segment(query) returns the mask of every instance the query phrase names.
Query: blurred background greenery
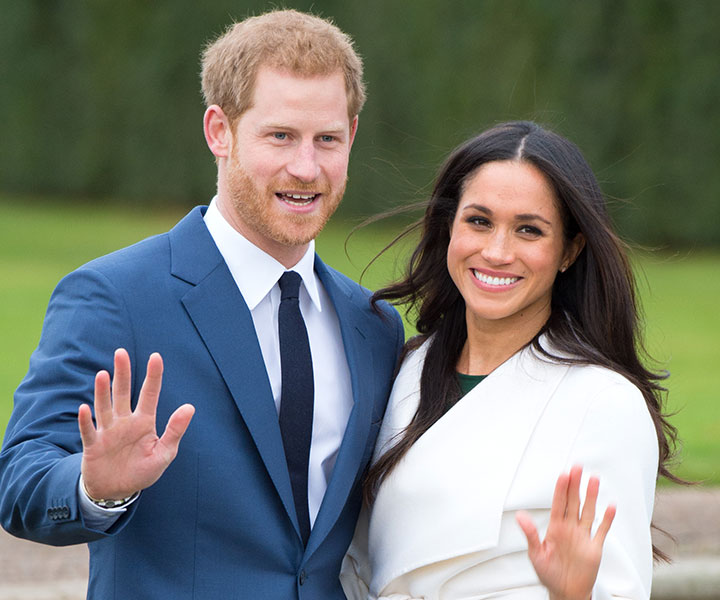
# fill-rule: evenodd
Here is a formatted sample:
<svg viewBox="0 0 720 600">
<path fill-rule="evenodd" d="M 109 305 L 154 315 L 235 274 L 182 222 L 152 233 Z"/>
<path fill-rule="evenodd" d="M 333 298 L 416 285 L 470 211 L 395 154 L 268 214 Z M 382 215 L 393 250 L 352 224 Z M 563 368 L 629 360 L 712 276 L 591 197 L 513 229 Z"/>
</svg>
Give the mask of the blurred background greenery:
<svg viewBox="0 0 720 600">
<path fill-rule="evenodd" d="M 571 0 L 369 0 L 289 0 L 284 5 L 331 17 L 354 38 L 366 65 L 369 98 L 362 116 L 350 174 L 352 184 L 341 210 L 345 214 L 366 214 L 414 199 L 429 184 L 442 157 L 460 141 L 498 121 L 529 117 L 550 125 L 579 144 L 615 202 L 614 211 L 624 233 L 639 242 L 697 247 L 720 244 L 720 35 L 720 3 L 713 0 L 605 0 L 596 3 Z M 202 102 L 198 81 L 200 49 L 230 22 L 272 7 L 268 1 L 126 0 L 5 0 L 0 21 L 0 112 L 4 115 L 0 149 L 0 187 L 1 191 L 143 204 L 195 204 L 206 201 L 214 183 L 214 165 L 201 133 Z"/>
<path fill-rule="evenodd" d="M 570 138 L 581 146 L 610 199 L 614 218 L 624 236 L 656 252 L 636 254 L 647 313 L 650 349 L 670 371 L 671 407 L 680 411 L 674 420 L 685 440 L 683 475 L 720 484 L 720 408 L 713 375 L 720 359 L 720 323 L 715 306 L 720 289 L 720 108 L 720 3 L 713 0 L 651 0 L 584 2 L 569 0 L 376 0 L 287 0 L 282 5 L 330 17 L 353 37 L 365 62 L 368 97 L 353 150 L 348 191 L 339 213 L 317 244 L 329 262 L 355 278 L 399 226 L 396 222 L 377 226 L 349 238 L 346 256 L 343 247 L 347 232 L 361 217 L 424 198 L 444 156 L 461 141 L 495 123 L 510 119 L 536 119 Z M 0 434 L 9 415 L 11 394 L 26 369 L 28 358 L 38 339 L 43 311 L 52 287 L 62 275 L 88 259 L 169 227 L 190 206 L 207 202 L 214 191 L 215 167 L 202 135 L 203 104 L 199 88 L 199 55 L 203 46 L 232 21 L 279 5 L 265 1 L 125 0 L 5 0 L 0 22 L 0 221 Z M 393 255 L 369 271 L 363 283 L 372 288 L 385 283 L 392 274 Z"/>
</svg>

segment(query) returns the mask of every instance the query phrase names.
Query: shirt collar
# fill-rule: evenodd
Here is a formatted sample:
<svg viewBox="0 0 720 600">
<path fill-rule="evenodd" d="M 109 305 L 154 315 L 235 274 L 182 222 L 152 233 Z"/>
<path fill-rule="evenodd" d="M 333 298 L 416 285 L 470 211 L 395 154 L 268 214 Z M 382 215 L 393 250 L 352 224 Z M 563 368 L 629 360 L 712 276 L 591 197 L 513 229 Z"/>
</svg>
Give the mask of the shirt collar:
<svg viewBox="0 0 720 600">
<path fill-rule="evenodd" d="M 294 270 L 300 275 L 310 299 L 318 311 L 322 310 L 318 286 L 318 280 L 314 270 L 314 239 L 310 242 L 306 252 L 297 264 L 290 269 L 286 269 L 281 263 L 249 241 L 226 221 L 217 207 L 217 195 L 211 202 L 204 216 L 204 220 L 209 232 L 225 261 L 249 309 L 253 310 L 272 289 L 286 270 Z"/>
</svg>

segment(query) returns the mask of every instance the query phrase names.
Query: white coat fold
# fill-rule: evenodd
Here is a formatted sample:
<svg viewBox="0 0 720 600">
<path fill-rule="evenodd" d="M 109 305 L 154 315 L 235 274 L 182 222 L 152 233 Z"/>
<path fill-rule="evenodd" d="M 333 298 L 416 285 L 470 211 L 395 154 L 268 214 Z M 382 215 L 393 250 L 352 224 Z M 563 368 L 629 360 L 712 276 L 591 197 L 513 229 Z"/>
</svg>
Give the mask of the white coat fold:
<svg viewBox="0 0 720 600">
<path fill-rule="evenodd" d="M 609 502 L 617 503 L 618 514 L 607 538 L 594 598 L 649 598 L 652 564 L 649 526 L 652 510 L 658 455 L 656 432 L 639 389 L 616 373 L 596 366 L 572 366 L 547 360 L 528 347 L 506 361 L 448 411 L 414 445 L 381 485 L 371 511 L 363 514 L 340 576 L 349 598 L 465 600 L 485 598 L 546 598 L 546 590 L 540 585 L 527 555 L 527 543 L 513 516 L 519 508 L 531 512 L 542 534 L 547 526 L 556 477 L 574 464 L 584 464 L 586 477 L 593 473 L 602 479 L 596 526 Z M 375 458 L 385 451 L 411 420 L 418 406 L 420 376 L 428 343 L 408 356 L 396 379 L 379 438 Z"/>
</svg>

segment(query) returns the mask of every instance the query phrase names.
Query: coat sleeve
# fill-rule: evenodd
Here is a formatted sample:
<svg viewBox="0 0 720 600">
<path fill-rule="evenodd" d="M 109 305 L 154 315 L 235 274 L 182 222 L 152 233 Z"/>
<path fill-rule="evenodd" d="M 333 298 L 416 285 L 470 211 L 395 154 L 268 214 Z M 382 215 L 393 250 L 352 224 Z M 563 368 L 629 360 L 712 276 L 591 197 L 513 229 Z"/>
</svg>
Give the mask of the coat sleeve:
<svg viewBox="0 0 720 600">
<path fill-rule="evenodd" d="M 602 559 L 593 595 L 594 600 L 604 600 L 612 598 L 649 599 L 652 578 L 652 544 L 650 530 L 658 466 L 658 441 L 654 425 L 641 392 L 626 380 L 617 377 L 615 381 L 599 390 L 590 404 L 571 450 L 567 464 L 581 464 L 584 468 L 584 478 L 594 475 L 600 478 L 600 491 L 598 499 L 595 528 L 599 525 L 607 505 L 616 504 L 617 513 L 605 542 Z"/>
<path fill-rule="evenodd" d="M 340 576 L 340 581 L 346 596 L 347 600 L 367 600 L 369 596 L 369 585 L 371 577 L 371 571 L 369 562 L 367 541 L 368 535 L 368 508 L 363 506 L 351 544 L 342 562 Z"/>
<path fill-rule="evenodd" d="M 416 412 L 419 398 L 419 380 L 426 347 L 409 353 L 402 364 L 394 383 L 376 442 L 375 450 L 372 462 L 376 462 L 385 452 L 392 448 Z M 374 600 L 378 597 L 369 592 L 372 576 L 372 568 L 369 557 L 368 541 L 369 525 L 371 509 L 365 505 L 360 514 L 353 539 L 342 563 L 340 578 L 341 583 L 348 600 Z M 383 596 L 381 600 L 413 600 L 407 596 L 387 597 Z"/>
<path fill-rule="evenodd" d="M 77 491 L 82 454 L 82 447 L 77 421 L 78 408 L 83 402 L 93 406 L 94 376 L 101 369 L 111 370 L 114 349 L 124 346 L 133 357 L 132 323 L 122 300 L 122 295 L 105 276 L 89 268 L 82 268 L 67 276 L 58 284 L 50 300 L 39 344 L 31 358 L 28 372 L 15 394 L 13 411 L 6 432 L 0 459 L 0 521 L 6 530 L 15 536 L 53 545 L 63 545 L 88 542 L 107 535 L 85 527 L 78 503 Z M 109 531 L 119 531 L 127 520 L 126 515 Z"/>
<path fill-rule="evenodd" d="M 423 600 L 419 598 L 414 598 L 405 594 L 394 593 L 378 596 L 371 593 L 369 589 L 372 573 L 368 555 L 368 509 L 364 507 L 360 515 L 354 537 L 342 563 L 340 575 L 341 584 L 347 600 Z"/>
</svg>

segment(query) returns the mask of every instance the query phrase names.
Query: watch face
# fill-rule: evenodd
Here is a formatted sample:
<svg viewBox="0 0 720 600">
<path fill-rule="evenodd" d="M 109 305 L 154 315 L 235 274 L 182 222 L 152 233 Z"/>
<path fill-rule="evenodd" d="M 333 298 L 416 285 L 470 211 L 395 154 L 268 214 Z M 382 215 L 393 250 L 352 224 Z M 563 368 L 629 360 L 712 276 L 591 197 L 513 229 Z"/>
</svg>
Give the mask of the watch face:
<svg viewBox="0 0 720 600">
<path fill-rule="evenodd" d="M 122 507 L 130 503 L 139 496 L 139 492 L 135 492 L 135 493 L 128 497 L 120 500 L 107 500 L 103 499 L 97 500 L 90 498 L 92 502 L 99 506 L 103 508 L 109 509 L 118 508 Z"/>
</svg>

